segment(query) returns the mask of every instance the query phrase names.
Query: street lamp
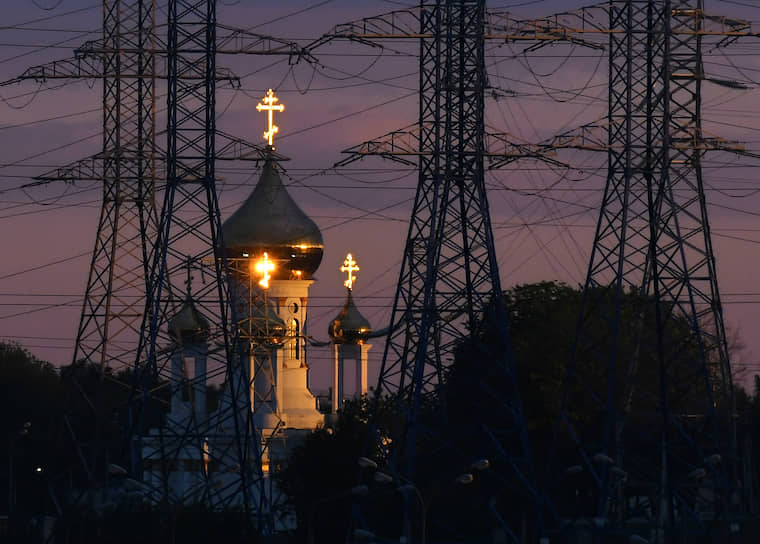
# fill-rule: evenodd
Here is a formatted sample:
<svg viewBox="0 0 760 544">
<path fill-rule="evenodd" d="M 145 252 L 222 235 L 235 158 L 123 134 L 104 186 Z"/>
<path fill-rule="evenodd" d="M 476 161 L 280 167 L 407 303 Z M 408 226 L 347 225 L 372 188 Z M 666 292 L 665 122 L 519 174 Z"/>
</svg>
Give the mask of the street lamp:
<svg viewBox="0 0 760 544">
<path fill-rule="evenodd" d="M 462 485 L 468 485 L 474 482 L 474 478 L 473 474 L 469 473 L 465 473 L 454 479 L 455 483 Z"/>
<path fill-rule="evenodd" d="M 474 461 L 470 466 L 471 469 L 477 471 L 482 471 L 490 468 L 491 464 L 489 460 L 484 458 Z"/>
<path fill-rule="evenodd" d="M 394 476 L 378 469 L 378 463 L 367 457 L 362 456 L 358 458 L 357 463 L 362 468 L 369 469 L 374 471 L 373 480 L 378 483 L 383 484 L 391 484 L 396 482 L 397 478 L 402 482 L 394 489 L 403 494 L 414 493 L 421 510 L 421 544 L 425 544 L 426 540 L 426 525 L 428 504 L 426 504 L 420 490 L 409 480 L 399 475 L 394 477 Z M 460 485 L 467 485 L 472 484 L 475 478 L 473 473 L 483 471 L 491 467 L 491 462 L 485 458 L 480 458 L 472 462 L 468 467 L 470 472 L 464 473 L 455 478 L 454 482 Z"/>
<path fill-rule="evenodd" d="M 419 503 L 421 515 L 421 544 L 425 544 L 426 540 L 426 525 L 427 509 L 422 495 L 419 489 L 411 482 L 400 476 L 398 477 L 404 482 L 396 486 L 395 490 L 401 493 L 406 498 L 408 493 L 413 492 L 416 498 Z M 374 481 L 380 484 L 391 484 L 396 482 L 394 476 L 385 472 L 377 470 L 378 466 L 376 462 L 364 456 L 358 458 L 357 462 L 360 467 L 376 471 L 373 476 Z"/>
<path fill-rule="evenodd" d="M 374 477 L 373 476 L 375 482 L 384 484 L 387 483 L 393 483 L 394 481 L 394 477 L 386 473 L 378 471 L 379 472 L 375 472 Z"/>
<path fill-rule="evenodd" d="M 371 469 L 376 470 L 378 467 L 377 463 L 371 459 L 363 456 L 358 458 L 357 463 L 362 468 L 367 468 Z"/>
</svg>

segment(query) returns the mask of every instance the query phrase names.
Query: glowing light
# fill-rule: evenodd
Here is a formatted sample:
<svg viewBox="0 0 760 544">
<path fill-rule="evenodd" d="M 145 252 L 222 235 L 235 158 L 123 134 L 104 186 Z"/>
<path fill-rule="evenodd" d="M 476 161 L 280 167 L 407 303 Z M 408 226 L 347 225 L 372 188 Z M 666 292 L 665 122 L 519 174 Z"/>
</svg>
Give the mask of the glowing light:
<svg viewBox="0 0 760 544">
<path fill-rule="evenodd" d="M 356 279 L 356 275 L 355 277 L 352 273 L 360 270 L 357 262 L 353 258 L 352 254 L 348 253 L 346 258 L 343 264 L 340 269 L 341 272 L 347 272 L 349 278 L 343 283 L 348 289 L 352 289 L 353 283 Z"/>
<path fill-rule="evenodd" d="M 202 456 L 203 463 L 204 469 L 205 474 L 209 474 L 210 455 L 209 448 L 208 439 L 206 436 L 203 441 Z"/>
<path fill-rule="evenodd" d="M 264 139 L 268 141 L 268 145 L 274 149 L 273 140 L 274 135 L 279 132 L 279 127 L 274 124 L 274 111 L 283 112 L 285 108 L 284 104 L 274 105 L 279 99 L 274 94 L 272 89 L 269 89 L 267 94 L 264 98 L 263 103 L 258 103 L 256 107 L 257 111 L 268 111 L 268 130 L 263 134 Z"/>
<path fill-rule="evenodd" d="M 264 288 L 269 288 L 269 281 L 271 278 L 270 272 L 274 271 L 275 267 L 274 262 L 269 260 L 267 252 L 265 252 L 262 259 L 257 262 L 255 266 L 255 271 L 262 275 L 262 279 L 257 283 Z"/>
</svg>

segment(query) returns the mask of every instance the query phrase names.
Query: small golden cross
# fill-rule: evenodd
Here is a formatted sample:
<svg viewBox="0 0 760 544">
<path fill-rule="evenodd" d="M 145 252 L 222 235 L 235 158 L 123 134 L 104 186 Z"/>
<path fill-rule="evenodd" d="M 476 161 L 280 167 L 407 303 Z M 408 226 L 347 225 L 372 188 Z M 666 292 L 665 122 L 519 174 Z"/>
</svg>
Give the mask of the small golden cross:
<svg viewBox="0 0 760 544">
<path fill-rule="evenodd" d="M 351 253 L 348 253 L 346 258 L 343 264 L 340 269 L 341 272 L 348 272 L 348 279 L 343 283 L 347 288 L 352 289 L 353 283 L 357 278 L 353 275 L 353 272 L 361 270 L 360 269 L 357 262 L 353 258 Z"/>
<path fill-rule="evenodd" d="M 270 272 L 272 272 L 275 268 L 274 262 L 268 259 L 268 254 L 265 252 L 262 259 L 256 263 L 255 269 L 258 273 L 262 274 L 262 278 L 258 283 L 265 289 L 269 287 L 269 281 L 271 278 Z"/>
<path fill-rule="evenodd" d="M 257 111 L 268 111 L 268 130 L 263 134 L 264 139 L 268 141 L 268 145 L 274 149 L 273 140 L 274 135 L 279 132 L 279 127 L 274 124 L 274 111 L 283 112 L 285 108 L 284 104 L 274 105 L 279 99 L 274 94 L 272 89 L 269 89 L 267 94 L 264 98 L 263 103 L 258 103 L 256 107 Z"/>
</svg>

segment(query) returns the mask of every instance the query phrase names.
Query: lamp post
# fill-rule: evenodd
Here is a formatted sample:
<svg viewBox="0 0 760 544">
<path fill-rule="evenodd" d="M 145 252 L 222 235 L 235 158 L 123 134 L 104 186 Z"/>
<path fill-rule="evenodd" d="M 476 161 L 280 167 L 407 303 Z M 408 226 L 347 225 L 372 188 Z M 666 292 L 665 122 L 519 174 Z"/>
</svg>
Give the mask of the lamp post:
<svg viewBox="0 0 760 544">
<path fill-rule="evenodd" d="M 23 436 L 28 435 L 31 427 L 31 421 L 26 421 L 21 428 L 14 432 L 8 433 L 8 513 L 10 517 L 15 509 L 16 497 L 16 488 L 14 466 L 14 461 L 16 441 L 17 436 Z"/>
<path fill-rule="evenodd" d="M 420 490 L 411 482 L 407 480 L 396 486 L 395 490 L 401 493 L 406 498 L 407 494 L 411 492 L 415 495 L 416 499 L 419 503 L 421 517 L 420 515 L 421 528 L 420 530 L 421 544 L 425 544 L 426 540 L 426 526 L 427 508 Z M 374 480 L 379 483 L 395 483 L 395 479 L 391 475 L 384 472 L 379 471 L 374 473 Z"/>
<path fill-rule="evenodd" d="M 413 492 L 416 498 L 419 503 L 421 515 L 421 529 L 420 533 L 421 539 L 421 544 L 425 544 L 426 540 L 426 519 L 427 511 L 425 502 L 420 491 L 411 481 L 399 476 L 402 483 L 396 486 L 396 490 L 406 497 L 409 492 Z M 373 478 L 375 482 L 383 484 L 391 484 L 397 482 L 393 475 L 377 470 L 378 466 L 376 462 L 366 457 L 362 456 L 357 461 L 358 465 L 362 468 L 370 469 L 375 471 Z"/>
<path fill-rule="evenodd" d="M 426 524 L 428 509 L 430 505 L 430 500 L 426 503 L 418 487 L 412 482 L 400 475 L 394 476 L 386 472 L 378 470 L 378 465 L 374 460 L 363 456 L 358 458 L 357 462 L 360 467 L 375 471 L 373 477 L 375 482 L 383 484 L 388 484 L 397 483 L 397 479 L 401 481 L 394 489 L 405 496 L 409 493 L 414 493 L 416 499 L 419 503 L 421 514 L 421 519 L 420 544 L 425 544 L 427 540 L 427 529 Z M 489 460 L 485 458 L 474 460 L 467 468 L 468 472 L 461 474 L 454 479 L 453 483 L 460 485 L 466 485 L 470 484 L 474 481 L 474 477 L 473 473 L 483 471 L 490 468 L 491 464 Z"/>
</svg>

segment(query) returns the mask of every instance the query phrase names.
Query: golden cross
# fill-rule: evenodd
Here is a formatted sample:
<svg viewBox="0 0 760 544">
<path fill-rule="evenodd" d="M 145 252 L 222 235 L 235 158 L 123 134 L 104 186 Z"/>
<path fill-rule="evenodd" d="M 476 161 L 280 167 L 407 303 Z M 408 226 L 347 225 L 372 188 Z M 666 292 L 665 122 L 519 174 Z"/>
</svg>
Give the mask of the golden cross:
<svg viewBox="0 0 760 544">
<path fill-rule="evenodd" d="M 285 108 L 284 104 L 274 105 L 279 99 L 274 94 L 272 89 L 269 89 L 267 94 L 264 98 L 262 103 L 258 103 L 256 107 L 257 111 L 268 111 L 268 130 L 263 134 L 264 139 L 268 141 L 268 145 L 274 149 L 273 142 L 274 133 L 275 134 L 279 132 L 279 127 L 274 124 L 274 119 L 273 117 L 274 111 L 283 112 Z"/>
<path fill-rule="evenodd" d="M 275 268 L 274 262 L 268 259 L 268 254 L 265 252 L 262 259 L 256 263 L 255 269 L 258 273 L 262 274 L 262 278 L 258 283 L 265 289 L 269 287 L 269 281 L 271 278 L 270 272 L 272 272 Z"/>
<path fill-rule="evenodd" d="M 352 289 L 353 283 L 357 278 L 353 275 L 353 272 L 361 270 L 360 269 L 357 262 L 353 258 L 351 253 L 348 253 L 346 258 L 343 264 L 340 269 L 341 272 L 348 272 L 348 279 L 343 283 L 348 289 Z"/>
</svg>

